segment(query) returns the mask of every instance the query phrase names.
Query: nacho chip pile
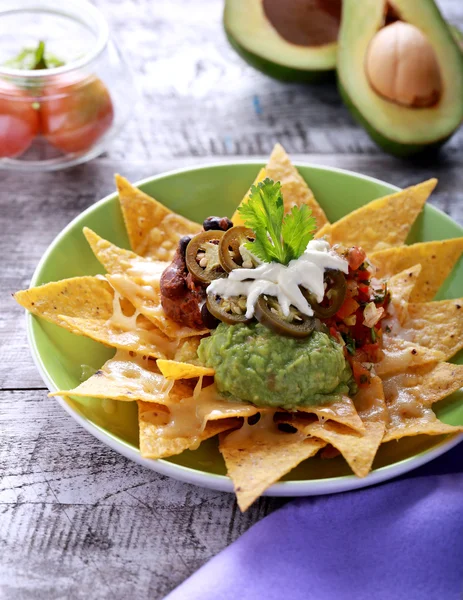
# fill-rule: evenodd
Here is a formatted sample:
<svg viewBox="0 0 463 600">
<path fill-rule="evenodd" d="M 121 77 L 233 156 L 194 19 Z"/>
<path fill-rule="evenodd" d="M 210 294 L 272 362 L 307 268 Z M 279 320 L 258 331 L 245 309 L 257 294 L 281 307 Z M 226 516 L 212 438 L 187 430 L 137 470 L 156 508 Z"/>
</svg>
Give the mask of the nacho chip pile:
<svg viewBox="0 0 463 600">
<path fill-rule="evenodd" d="M 319 454 L 327 458 L 341 454 L 357 477 L 365 477 L 370 471 L 380 444 L 408 436 L 453 434 L 463 429 L 439 422 L 432 406 L 463 386 L 463 366 L 448 362 L 463 346 L 463 299 L 432 300 L 463 253 L 463 238 L 405 245 L 408 233 L 437 182 L 431 180 L 374 201 L 330 224 L 323 210 L 281 146 L 277 144 L 266 167 L 259 172 L 256 182 L 268 177 L 281 182 L 286 212 L 294 205 L 308 204 L 317 220 L 318 236 L 326 236 L 329 242 L 363 247 L 377 270 L 377 278 L 387 278 L 391 297 L 391 314 L 384 333 L 383 358 L 375 364 L 370 386 L 362 387 L 354 398 L 347 397 L 327 405 L 301 407 L 296 411 L 256 407 L 244 402 L 227 400 L 218 393 L 214 381 L 214 370 L 199 365 L 196 352 L 201 338 L 210 333 L 207 329 L 200 331 L 181 326 L 169 318 L 161 307 L 160 276 L 174 255 L 180 237 L 199 232 L 202 226 L 174 213 L 117 175 L 119 198 L 132 250 L 120 249 L 87 228 L 83 231 L 94 253 L 107 272 L 106 276 L 72 278 L 15 293 L 15 298 L 27 310 L 78 335 L 84 335 L 116 350 L 115 356 L 75 389 L 58 391 L 51 395 L 113 399 L 122 402 L 137 402 L 139 414 L 140 452 L 146 458 L 159 459 L 197 448 L 204 439 L 219 435 L 219 448 L 234 486 L 240 508 L 245 511 L 267 488 L 305 460 Z M 235 213 L 233 223 L 240 224 L 239 214 Z"/>
</svg>

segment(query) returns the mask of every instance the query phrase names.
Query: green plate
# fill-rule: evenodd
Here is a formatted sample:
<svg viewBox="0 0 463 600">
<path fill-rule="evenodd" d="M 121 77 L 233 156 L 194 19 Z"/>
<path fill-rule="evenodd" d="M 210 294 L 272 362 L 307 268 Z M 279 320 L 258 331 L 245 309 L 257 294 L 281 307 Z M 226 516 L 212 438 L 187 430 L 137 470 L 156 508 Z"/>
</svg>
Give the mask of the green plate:
<svg viewBox="0 0 463 600">
<path fill-rule="evenodd" d="M 78 398 L 57 401 L 85 428 L 118 452 L 157 471 L 185 481 L 221 490 L 232 491 L 231 481 L 225 476 L 225 468 L 215 440 L 206 441 L 197 451 L 186 451 L 179 456 L 157 461 L 141 458 L 138 449 L 137 406 L 133 403 Z M 281 481 L 270 488 L 267 493 L 271 495 L 309 495 L 344 491 L 383 481 L 412 469 L 443 453 L 458 442 L 457 436 L 426 437 L 417 436 L 385 444 L 381 447 L 369 476 L 363 479 L 354 477 L 341 457 L 328 461 L 315 458 L 304 462 Z M 200 223 L 209 214 L 231 215 L 264 163 L 248 162 L 211 166 L 177 171 L 143 180 L 138 186 L 172 209 Z M 86 225 L 103 237 L 120 246 L 129 247 L 117 196 L 112 194 L 89 208 L 69 224 L 57 237 L 46 252 L 34 273 L 31 286 L 74 276 L 102 273 L 102 268 L 93 255 L 82 233 L 82 228 Z M 28 333 L 33 355 L 44 381 L 51 390 L 72 388 L 80 384 L 83 366 L 88 365 L 97 369 L 115 352 L 87 338 L 74 335 L 56 326 L 28 315 Z M 381 181 L 343 170 L 298 164 L 299 171 L 309 184 L 332 222 L 375 198 L 394 192 L 397 188 Z M 408 243 L 463 236 L 463 229 L 446 215 L 431 206 L 427 206 L 412 229 Z M 436 407 L 439 418 L 450 424 L 463 424 L 463 398 L 460 391 Z M 463 261 L 460 262 L 439 294 L 439 298 L 463 297 Z M 456 361 L 462 363 L 463 356 L 458 356 Z"/>
</svg>

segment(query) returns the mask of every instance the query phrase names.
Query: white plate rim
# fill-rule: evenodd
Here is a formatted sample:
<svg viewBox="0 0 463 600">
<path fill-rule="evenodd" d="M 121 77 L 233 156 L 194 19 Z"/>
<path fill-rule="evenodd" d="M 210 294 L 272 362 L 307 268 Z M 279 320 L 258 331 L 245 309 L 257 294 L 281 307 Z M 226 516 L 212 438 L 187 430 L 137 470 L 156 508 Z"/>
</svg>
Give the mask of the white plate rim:
<svg viewBox="0 0 463 600">
<path fill-rule="evenodd" d="M 437 458 L 457 445 L 463 438 L 463 433 L 447 437 L 434 447 L 392 464 L 376 469 L 363 478 L 359 478 L 353 474 L 323 479 L 278 482 L 269 487 L 262 495 L 275 497 L 300 496 L 312 496 L 337 493 L 368 487 L 394 478 L 409 472 Z M 123 456 L 162 475 L 168 476 L 183 482 L 223 492 L 233 492 L 233 484 L 229 476 L 208 473 L 160 459 L 155 460 L 142 457 L 138 450 L 122 440 L 117 440 L 101 428 L 79 414 L 61 397 L 54 397 L 59 405 L 80 425 L 93 436 Z M 200 164 L 190 167 L 184 167 L 147 177 L 134 183 L 135 187 L 166 177 L 191 171 L 223 166 L 231 166 L 239 164 L 255 164 L 257 169 L 266 163 L 267 158 L 258 156 L 247 159 L 238 159 L 231 162 L 219 162 Z M 118 192 L 112 192 L 80 213 L 66 226 L 59 232 L 43 254 L 32 276 L 30 286 L 34 286 L 44 263 L 53 249 L 75 224 L 98 207 L 112 200 Z M 32 329 L 32 324 L 35 317 L 26 311 L 26 326 L 27 338 L 34 363 L 44 383 L 51 392 L 57 391 L 46 370 L 36 344 Z M 344 173 L 387 186 L 399 191 L 400 188 L 382 180 L 346 169 L 321 165 L 303 161 L 296 161 L 295 166 L 310 167 L 328 171 Z M 440 213 L 451 222 L 456 222 L 433 205 L 432 209 Z"/>
</svg>

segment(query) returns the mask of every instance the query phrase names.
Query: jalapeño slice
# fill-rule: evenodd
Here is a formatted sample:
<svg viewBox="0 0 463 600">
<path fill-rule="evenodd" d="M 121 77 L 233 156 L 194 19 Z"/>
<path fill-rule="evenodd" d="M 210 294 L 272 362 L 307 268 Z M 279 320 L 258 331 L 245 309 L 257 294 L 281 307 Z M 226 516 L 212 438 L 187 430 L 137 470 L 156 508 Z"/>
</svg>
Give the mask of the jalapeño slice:
<svg viewBox="0 0 463 600">
<path fill-rule="evenodd" d="M 200 233 L 192 238 L 186 249 L 185 258 L 186 265 L 188 270 L 195 279 L 201 283 L 207 284 L 216 279 L 224 277 L 225 273 L 219 261 L 219 244 L 225 232 L 220 230 L 212 230 Z"/>
<path fill-rule="evenodd" d="M 259 322 L 280 335 L 301 338 L 309 337 L 316 327 L 316 319 L 303 314 L 295 310 L 291 310 L 290 314 L 287 318 L 282 313 L 280 305 L 275 297 L 262 295 L 258 299 L 255 310 L 256 317 Z"/>
<path fill-rule="evenodd" d="M 342 305 L 345 298 L 347 287 L 344 274 L 338 270 L 330 269 L 325 272 L 324 280 L 326 285 L 325 297 L 329 300 L 329 304 L 325 306 L 317 302 L 313 294 L 304 288 L 300 287 L 301 291 L 311 306 L 314 312 L 314 315 L 320 319 L 326 319 L 335 315 Z"/>
<path fill-rule="evenodd" d="M 227 299 L 221 297 L 213 294 L 208 294 L 206 303 L 208 311 L 215 317 L 221 321 L 228 324 L 249 323 L 252 319 L 246 317 L 246 297 L 243 296 L 227 298 Z"/>
<path fill-rule="evenodd" d="M 240 246 L 250 241 L 255 241 L 255 235 L 252 229 L 242 226 L 235 226 L 224 233 L 219 246 L 219 256 L 220 264 L 226 272 L 230 272 L 235 269 L 243 267 L 243 260 L 240 251 Z"/>
</svg>

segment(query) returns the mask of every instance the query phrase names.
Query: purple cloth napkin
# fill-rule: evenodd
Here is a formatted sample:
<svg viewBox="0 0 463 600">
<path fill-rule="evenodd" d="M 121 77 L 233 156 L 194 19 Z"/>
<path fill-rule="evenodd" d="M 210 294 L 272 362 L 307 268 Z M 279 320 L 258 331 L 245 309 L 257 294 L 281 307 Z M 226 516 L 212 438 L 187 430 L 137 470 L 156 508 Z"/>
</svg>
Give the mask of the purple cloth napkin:
<svg viewBox="0 0 463 600">
<path fill-rule="evenodd" d="M 463 443 L 448 453 L 405 478 L 371 488 L 341 494 L 300 499 L 289 503 L 257 523 L 231 545 L 212 559 L 170 594 L 165 600 L 447 600 L 462 600 L 463 586 Z"/>
</svg>

